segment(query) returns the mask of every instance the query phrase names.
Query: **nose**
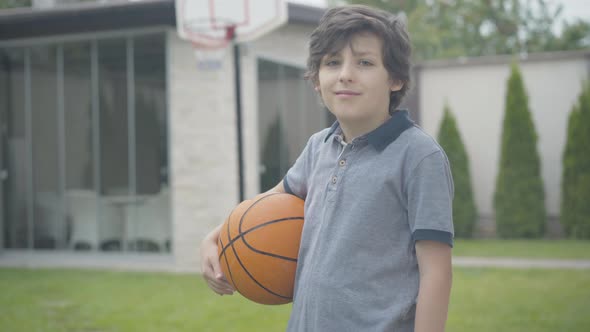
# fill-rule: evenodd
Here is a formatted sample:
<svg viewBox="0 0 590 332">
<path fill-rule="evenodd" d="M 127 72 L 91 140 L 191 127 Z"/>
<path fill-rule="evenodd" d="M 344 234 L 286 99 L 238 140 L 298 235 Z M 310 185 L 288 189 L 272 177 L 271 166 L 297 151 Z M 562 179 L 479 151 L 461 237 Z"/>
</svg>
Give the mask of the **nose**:
<svg viewBox="0 0 590 332">
<path fill-rule="evenodd" d="M 354 68 L 353 64 L 348 61 L 344 61 L 341 66 L 340 68 L 339 77 L 339 81 L 344 83 L 345 82 L 352 82 L 354 77 Z"/>
</svg>

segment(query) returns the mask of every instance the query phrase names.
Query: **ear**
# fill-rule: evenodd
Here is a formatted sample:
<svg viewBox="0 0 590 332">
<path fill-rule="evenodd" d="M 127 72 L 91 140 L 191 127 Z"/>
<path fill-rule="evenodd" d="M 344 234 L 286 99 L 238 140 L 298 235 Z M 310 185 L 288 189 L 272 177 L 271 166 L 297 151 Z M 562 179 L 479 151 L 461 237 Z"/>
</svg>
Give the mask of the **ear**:
<svg viewBox="0 0 590 332">
<path fill-rule="evenodd" d="M 320 96 L 322 96 L 321 90 L 319 84 L 315 84 L 314 87 L 315 92 Z"/>
<path fill-rule="evenodd" d="M 398 91 L 402 89 L 405 83 L 399 80 L 392 80 L 390 87 L 390 89 L 393 93 L 394 92 Z"/>
</svg>

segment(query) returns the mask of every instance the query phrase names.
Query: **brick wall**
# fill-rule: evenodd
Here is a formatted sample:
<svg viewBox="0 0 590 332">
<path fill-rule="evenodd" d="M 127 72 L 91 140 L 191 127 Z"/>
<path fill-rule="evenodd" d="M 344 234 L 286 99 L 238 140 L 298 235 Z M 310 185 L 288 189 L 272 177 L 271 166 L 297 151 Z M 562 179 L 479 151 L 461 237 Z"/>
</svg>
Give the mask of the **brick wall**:
<svg viewBox="0 0 590 332">
<path fill-rule="evenodd" d="M 173 250 L 177 268 L 184 270 L 193 270 L 199 266 L 199 245 L 208 232 L 223 221 L 238 201 L 237 157 L 233 60 L 233 50 L 229 47 L 220 70 L 202 70 L 198 68 L 191 45 L 179 39 L 172 29 L 168 33 L 168 69 L 170 153 L 172 203 Z M 288 25 L 255 41 L 241 45 L 242 102 L 245 197 L 249 198 L 259 193 L 259 155 L 257 102 L 258 98 L 257 81 L 257 58 L 262 57 L 304 68 L 307 54 L 307 41 L 313 27 Z"/>
</svg>

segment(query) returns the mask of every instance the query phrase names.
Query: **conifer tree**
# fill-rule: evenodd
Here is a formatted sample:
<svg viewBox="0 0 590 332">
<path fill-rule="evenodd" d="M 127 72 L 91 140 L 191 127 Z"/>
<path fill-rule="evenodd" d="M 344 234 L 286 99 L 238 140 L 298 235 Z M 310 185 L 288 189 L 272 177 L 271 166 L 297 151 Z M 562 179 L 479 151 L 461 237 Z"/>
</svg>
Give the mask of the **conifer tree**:
<svg viewBox="0 0 590 332">
<path fill-rule="evenodd" d="M 473 231 L 477 216 L 477 213 L 474 201 L 469 168 L 469 160 L 454 117 L 446 103 L 444 110 L 444 115 L 440 127 L 438 135 L 438 142 L 444 150 L 449 160 L 454 183 L 453 218 L 455 236 L 466 238 L 472 237 Z"/>
<path fill-rule="evenodd" d="M 561 209 L 561 222 L 567 235 L 574 238 L 590 239 L 590 125 L 590 82 L 586 81 L 583 85 L 582 92 L 577 103 L 570 114 L 568 123 L 567 140 L 563 158 L 562 196 Z"/>
<path fill-rule="evenodd" d="M 545 195 L 540 170 L 540 159 L 537 147 L 537 136 L 528 104 L 528 99 L 518 66 L 513 63 L 508 81 L 501 144 L 499 172 L 496 181 L 496 190 L 494 198 L 494 203 L 497 232 L 500 237 L 509 238 L 517 237 L 522 238 L 536 238 L 544 236 L 546 220 Z"/>
</svg>

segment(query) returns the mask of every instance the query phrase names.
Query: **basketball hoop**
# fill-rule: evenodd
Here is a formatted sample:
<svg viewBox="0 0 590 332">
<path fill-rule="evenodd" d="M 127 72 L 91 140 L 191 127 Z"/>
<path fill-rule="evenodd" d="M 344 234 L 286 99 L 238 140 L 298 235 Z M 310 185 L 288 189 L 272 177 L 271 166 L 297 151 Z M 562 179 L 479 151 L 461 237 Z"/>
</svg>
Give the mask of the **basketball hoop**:
<svg viewBox="0 0 590 332">
<path fill-rule="evenodd" d="M 176 0 L 177 31 L 180 38 L 191 42 L 197 62 L 198 68 L 205 70 L 215 70 L 221 68 L 229 45 L 233 40 L 237 43 L 248 41 L 256 38 L 278 27 L 287 21 L 287 5 L 285 0 Z"/>
<path fill-rule="evenodd" d="M 286 0 L 175 0 L 176 6 L 177 31 L 180 38 L 191 42 L 197 62 L 197 66 L 203 70 L 220 70 L 223 66 L 223 59 L 228 49 L 229 42 L 233 42 L 234 77 L 236 101 L 236 121 L 237 141 L 239 202 L 244 201 L 244 179 L 241 102 L 240 55 L 238 43 L 246 42 L 257 38 L 277 28 L 287 22 L 288 17 Z"/>
<path fill-rule="evenodd" d="M 201 44 L 195 43 L 197 42 L 192 42 L 193 51 L 195 58 L 197 62 L 197 67 L 201 70 L 207 71 L 220 69 L 223 65 L 223 61 L 227 52 L 227 47 L 223 46 L 221 47 L 209 48 L 205 47 Z"/>
<path fill-rule="evenodd" d="M 187 36 L 193 47 L 193 52 L 197 62 L 197 67 L 201 70 L 209 71 L 214 70 L 218 70 L 223 66 L 223 62 L 228 50 L 228 46 L 234 37 L 235 33 L 235 26 L 228 26 L 226 29 L 225 37 L 220 39 L 212 38 L 204 38 L 200 35 L 189 32 Z"/>
</svg>

